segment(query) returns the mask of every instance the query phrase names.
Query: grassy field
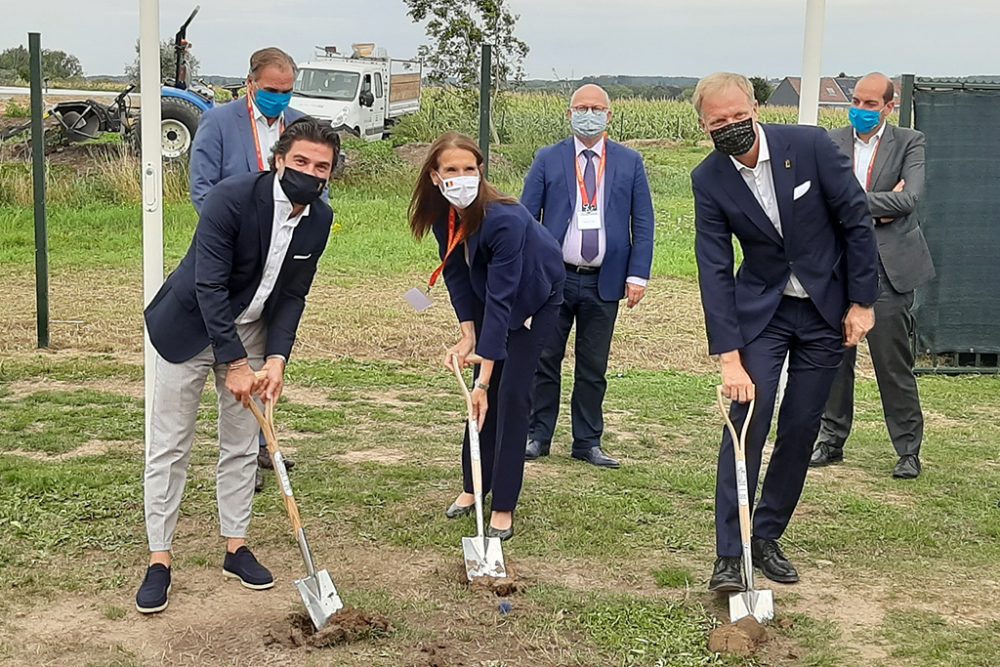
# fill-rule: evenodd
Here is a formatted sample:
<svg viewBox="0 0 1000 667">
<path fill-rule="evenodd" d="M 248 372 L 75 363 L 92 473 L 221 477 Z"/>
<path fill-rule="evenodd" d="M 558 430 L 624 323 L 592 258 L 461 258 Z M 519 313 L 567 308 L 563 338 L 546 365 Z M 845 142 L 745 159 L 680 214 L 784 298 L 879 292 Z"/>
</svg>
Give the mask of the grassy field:
<svg viewBox="0 0 1000 667">
<path fill-rule="evenodd" d="M 704 590 L 713 556 L 712 505 L 715 457 L 720 427 L 712 402 L 717 375 L 706 355 L 694 276 L 689 172 L 707 150 L 690 142 L 640 141 L 653 186 L 658 228 L 655 274 L 646 303 L 620 316 L 609 378 L 606 448 L 625 462 L 619 471 L 598 471 L 569 459 L 569 430 L 561 424 L 551 459 L 528 465 L 516 536 L 504 549 L 523 581 L 510 615 L 497 613 L 498 598 L 470 591 L 458 580 L 460 538 L 474 531 L 471 521 L 445 521 L 442 511 L 456 494 L 463 403 L 438 358 L 457 330 L 442 290 L 429 314 L 413 314 L 399 296 L 434 269 L 435 249 L 408 238 L 404 213 L 414 173 L 405 152 L 385 144 L 352 148 L 352 172 L 332 189 L 338 224 L 320 268 L 278 416 L 280 436 L 299 463 L 292 477 L 319 565 L 330 570 L 349 604 L 390 618 L 392 633 L 331 649 L 310 651 L 267 644 L 264 639 L 299 602 L 289 582 L 303 571 L 273 481 L 255 503 L 254 548 L 280 579 L 275 590 L 256 594 L 222 582 L 214 503 L 215 415 L 213 395 L 205 396 L 176 546 L 175 582 L 169 610 L 157 618 L 141 618 L 131 604 L 146 560 L 142 517 L 141 218 L 129 172 L 110 165 L 86 177 L 58 168 L 50 174 L 53 350 L 33 351 L 33 237 L 25 171 L 18 164 L 0 166 L 0 273 L 5 305 L 0 313 L 0 620 L 0 665 L 138 665 L 633 666 L 991 667 L 1000 663 L 1000 613 L 990 601 L 1000 593 L 1000 524 L 995 377 L 920 378 L 927 423 L 923 477 L 909 484 L 891 480 L 892 456 L 873 379 L 865 374 L 859 384 L 857 425 L 844 465 L 811 473 L 802 504 L 783 543 L 804 577 L 798 586 L 767 585 L 774 590 L 779 615 L 767 646 L 751 658 L 723 657 L 707 651 L 706 634 L 726 616 L 725 605 Z M 183 175 L 169 176 L 165 226 L 166 265 L 171 269 L 186 249 L 196 217 L 183 199 Z M 496 181 L 515 194 L 533 148 L 517 144 L 497 146 Z"/>
</svg>

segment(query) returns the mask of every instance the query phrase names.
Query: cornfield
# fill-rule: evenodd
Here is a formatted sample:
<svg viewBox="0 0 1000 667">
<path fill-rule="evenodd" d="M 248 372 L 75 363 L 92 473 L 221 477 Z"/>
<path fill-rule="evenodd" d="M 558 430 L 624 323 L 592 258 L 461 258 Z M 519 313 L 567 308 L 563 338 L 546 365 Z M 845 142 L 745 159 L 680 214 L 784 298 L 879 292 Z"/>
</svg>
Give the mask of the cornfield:
<svg viewBox="0 0 1000 667">
<path fill-rule="evenodd" d="M 693 107 L 689 102 L 661 100 L 621 99 L 613 102 L 613 118 L 608 135 L 619 141 L 643 139 L 666 139 L 680 141 L 696 141 L 705 138 Z M 507 144 L 531 144 L 537 146 L 553 143 L 567 137 L 568 125 L 566 118 L 567 100 L 559 95 L 531 93 L 512 93 L 507 96 L 504 106 L 495 113 L 494 120 L 501 142 Z M 404 120 L 394 134 L 397 143 L 430 142 L 445 131 L 457 131 L 476 136 L 478 132 L 478 115 L 459 95 L 444 89 L 425 89 L 421 112 Z M 797 109 L 790 107 L 765 107 L 761 108 L 761 121 L 769 123 L 796 123 Z M 822 109 L 820 115 L 820 125 L 829 128 L 847 125 L 847 111 Z"/>
</svg>

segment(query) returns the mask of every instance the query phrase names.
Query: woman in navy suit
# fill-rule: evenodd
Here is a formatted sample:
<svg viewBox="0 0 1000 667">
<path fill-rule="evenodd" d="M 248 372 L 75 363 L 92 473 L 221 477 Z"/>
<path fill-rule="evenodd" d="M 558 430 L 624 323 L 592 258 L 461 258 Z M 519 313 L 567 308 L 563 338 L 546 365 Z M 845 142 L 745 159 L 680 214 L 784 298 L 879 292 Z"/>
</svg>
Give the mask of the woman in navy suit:
<svg viewBox="0 0 1000 667">
<path fill-rule="evenodd" d="M 555 328 L 565 275 L 562 252 L 554 238 L 516 199 L 506 196 L 481 177 L 483 157 L 473 139 L 457 133 L 445 133 L 432 146 L 422 167 L 409 209 L 410 227 L 419 240 L 432 230 L 439 243 L 442 266 L 432 277 L 432 284 L 442 270 L 451 301 L 460 324 L 461 338 L 446 354 L 445 364 L 451 371 L 453 354 L 464 367 L 470 365 L 465 359 L 474 352 L 482 357 L 472 394 L 473 408 L 479 421 L 483 464 L 484 494 L 493 492 L 488 535 L 506 540 L 513 536 L 513 514 L 522 486 L 530 404 L 530 388 L 545 338 Z M 463 449 L 464 490 L 445 513 L 450 519 L 469 514 L 474 506 L 468 437 L 467 433 Z"/>
</svg>

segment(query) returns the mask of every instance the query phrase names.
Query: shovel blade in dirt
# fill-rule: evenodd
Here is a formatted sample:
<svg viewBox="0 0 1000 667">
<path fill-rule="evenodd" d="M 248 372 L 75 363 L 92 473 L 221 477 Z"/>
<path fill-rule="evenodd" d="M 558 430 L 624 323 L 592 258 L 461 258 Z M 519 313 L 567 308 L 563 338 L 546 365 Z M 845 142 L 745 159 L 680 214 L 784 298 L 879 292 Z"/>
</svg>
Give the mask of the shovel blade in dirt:
<svg viewBox="0 0 1000 667">
<path fill-rule="evenodd" d="M 467 574 L 469 581 L 477 577 L 505 578 L 507 576 L 500 538 L 478 537 L 464 537 L 462 541 Z"/>
<path fill-rule="evenodd" d="M 729 598 L 730 618 L 733 623 L 745 617 L 752 616 L 760 623 L 766 623 L 774 618 L 774 609 L 773 592 L 769 590 L 747 590 L 749 591 L 731 594 Z"/>
<path fill-rule="evenodd" d="M 314 575 L 295 580 L 295 585 L 299 592 L 313 624 L 317 631 L 321 629 L 329 622 L 330 618 L 344 606 L 329 574 L 326 570 L 319 570 Z"/>
</svg>

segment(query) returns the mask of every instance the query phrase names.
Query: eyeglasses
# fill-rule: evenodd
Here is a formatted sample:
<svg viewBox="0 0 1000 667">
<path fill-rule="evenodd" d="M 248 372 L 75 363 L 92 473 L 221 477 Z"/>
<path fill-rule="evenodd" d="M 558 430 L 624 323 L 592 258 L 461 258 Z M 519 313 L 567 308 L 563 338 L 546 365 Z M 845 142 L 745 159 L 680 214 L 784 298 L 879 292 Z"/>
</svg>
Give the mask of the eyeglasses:
<svg viewBox="0 0 1000 667">
<path fill-rule="evenodd" d="M 571 107 L 571 111 L 582 113 L 590 112 L 603 113 L 608 111 L 609 109 L 602 105 L 594 106 L 590 106 L 579 105 Z"/>
</svg>

